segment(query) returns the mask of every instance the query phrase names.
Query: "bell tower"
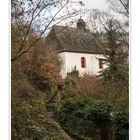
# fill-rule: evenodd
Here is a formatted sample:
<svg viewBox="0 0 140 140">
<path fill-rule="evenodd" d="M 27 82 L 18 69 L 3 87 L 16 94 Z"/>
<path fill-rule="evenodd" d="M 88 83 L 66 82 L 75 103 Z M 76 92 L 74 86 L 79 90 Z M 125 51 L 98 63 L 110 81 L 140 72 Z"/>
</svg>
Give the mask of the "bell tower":
<svg viewBox="0 0 140 140">
<path fill-rule="evenodd" d="M 83 19 L 81 18 L 80 18 L 77 23 L 77 28 L 83 31 L 85 31 L 85 27 L 86 25 Z"/>
</svg>

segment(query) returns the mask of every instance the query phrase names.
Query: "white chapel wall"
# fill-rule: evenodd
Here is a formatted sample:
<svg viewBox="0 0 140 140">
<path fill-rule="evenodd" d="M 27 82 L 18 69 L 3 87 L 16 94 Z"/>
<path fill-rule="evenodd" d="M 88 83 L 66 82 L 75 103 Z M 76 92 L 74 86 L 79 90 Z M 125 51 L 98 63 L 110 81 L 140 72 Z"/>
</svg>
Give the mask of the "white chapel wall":
<svg viewBox="0 0 140 140">
<path fill-rule="evenodd" d="M 63 62 L 62 68 L 61 70 L 61 74 L 64 79 L 69 71 L 70 73 L 75 66 L 77 67 L 75 68 L 79 71 L 80 75 L 84 74 L 85 73 L 92 75 L 98 75 L 98 72 L 102 69 L 99 69 L 99 58 L 104 58 L 102 59 L 106 58 L 102 55 L 100 54 L 95 54 L 83 53 L 67 52 L 63 52 L 59 53 L 59 55 L 61 58 Z M 83 56 L 86 60 L 86 68 L 81 68 L 81 59 Z M 105 68 L 108 66 L 104 65 L 104 69 Z"/>
</svg>

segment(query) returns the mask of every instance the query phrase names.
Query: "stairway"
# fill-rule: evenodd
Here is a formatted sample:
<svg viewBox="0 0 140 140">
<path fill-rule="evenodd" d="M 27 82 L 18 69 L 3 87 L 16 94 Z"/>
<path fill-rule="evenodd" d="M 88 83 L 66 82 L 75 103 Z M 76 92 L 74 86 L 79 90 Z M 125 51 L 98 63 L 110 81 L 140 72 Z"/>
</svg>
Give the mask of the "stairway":
<svg viewBox="0 0 140 140">
<path fill-rule="evenodd" d="M 53 118 L 55 117 L 55 113 L 54 115 L 55 111 L 55 104 L 58 98 L 58 94 L 54 96 L 49 102 L 47 106 L 47 109 L 48 117 Z"/>
</svg>

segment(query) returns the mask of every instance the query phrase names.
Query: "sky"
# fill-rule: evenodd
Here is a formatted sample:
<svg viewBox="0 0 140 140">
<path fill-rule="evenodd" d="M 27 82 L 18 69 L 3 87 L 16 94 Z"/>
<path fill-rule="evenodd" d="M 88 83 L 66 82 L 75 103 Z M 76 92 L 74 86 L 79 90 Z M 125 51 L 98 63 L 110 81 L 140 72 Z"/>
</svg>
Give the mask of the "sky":
<svg viewBox="0 0 140 140">
<path fill-rule="evenodd" d="M 80 9 L 84 9 L 82 10 L 87 9 L 98 9 L 102 11 L 107 11 L 108 9 L 108 3 L 107 5 L 106 0 L 81 0 L 82 1 L 85 5 L 84 6 L 80 8 L 79 5 L 72 5 L 72 7 L 70 6 L 69 5 L 67 9 L 67 6 L 64 8 L 65 9 L 60 12 L 63 13 L 63 11 L 67 11 L 68 9 L 75 8 L 76 10 Z M 82 17 L 85 21 L 87 17 L 87 15 L 83 15 L 82 12 L 78 17 L 78 18 Z M 55 14 L 56 13 L 56 9 L 51 9 L 54 11 L 50 11 Z M 75 2 L 76 1 L 76 2 L 80 1 L 80 0 L 71 0 Z M 63 22 L 59 23 L 62 24 L 63 24 Z M 63 15 L 62 13 L 61 15 Z"/>
<path fill-rule="evenodd" d="M 86 5 L 81 8 L 84 9 L 98 9 L 102 11 L 108 11 L 108 2 L 107 4 L 106 0 L 80 0 Z M 79 20 L 77 19 L 81 17 L 84 19 L 82 20 L 84 20 L 88 23 L 86 24 L 90 26 L 88 22 L 90 22 L 86 19 L 88 19 L 89 13 L 84 15 L 81 13 L 78 17 L 72 18 L 70 19 L 73 21 L 75 21 L 74 18 L 75 19 Z M 58 23 L 61 25 L 66 26 L 68 25 L 69 26 L 75 27 L 75 23 L 75 22 L 74 23 L 74 24 L 70 25 L 69 22 L 69 18 L 66 22 L 66 20 L 61 22 L 62 23 Z M 66 9 L 66 12 L 68 8 L 75 8 L 77 11 L 80 7 L 76 5 L 73 5 L 73 7 L 69 7 L 69 5 L 67 9 L 67 7 L 64 8 L 64 12 Z M 54 11 L 51 12 L 55 14 L 56 13 L 55 9 L 56 10 L 55 8 Z M 74 0 L 77 1 L 81 1 L 79 0 Z M 63 11 L 62 12 L 63 14 Z"/>
<path fill-rule="evenodd" d="M 85 2 L 85 7 L 89 9 L 93 9 L 92 8 L 96 9 L 96 8 L 104 11 L 105 9 L 105 12 L 108 8 L 108 3 L 107 5 L 106 0 L 83 0 L 84 4 Z"/>
</svg>

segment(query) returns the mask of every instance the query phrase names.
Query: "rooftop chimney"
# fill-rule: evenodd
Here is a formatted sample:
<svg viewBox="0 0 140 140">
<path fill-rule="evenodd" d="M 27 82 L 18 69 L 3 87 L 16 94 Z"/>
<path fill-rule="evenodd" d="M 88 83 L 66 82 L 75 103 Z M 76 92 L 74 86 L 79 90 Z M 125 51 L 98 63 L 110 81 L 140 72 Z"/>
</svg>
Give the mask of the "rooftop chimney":
<svg viewBox="0 0 140 140">
<path fill-rule="evenodd" d="M 83 31 L 85 31 L 85 24 L 84 20 L 80 18 L 77 23 L 77 28 Z"/>
</svg>

